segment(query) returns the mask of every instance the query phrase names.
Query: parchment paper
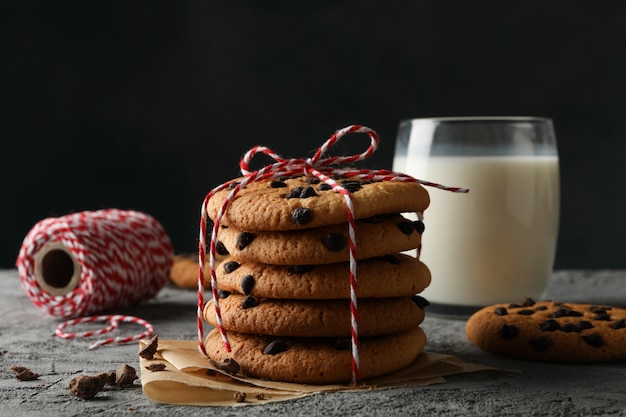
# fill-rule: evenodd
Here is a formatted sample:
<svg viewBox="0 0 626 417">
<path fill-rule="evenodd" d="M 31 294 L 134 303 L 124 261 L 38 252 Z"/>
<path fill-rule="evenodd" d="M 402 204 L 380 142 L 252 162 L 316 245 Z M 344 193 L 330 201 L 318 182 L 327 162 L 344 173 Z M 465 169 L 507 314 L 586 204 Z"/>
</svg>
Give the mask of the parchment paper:
<svg viewBox="0 0 626 417">
<path fill-rule="evenodd" d="M 337 391 L 365 391 L 405 386 L 421 386 L 445 382 L 446 375 L 497 369 L 484 365 L 467 363 L 455 356 L 428 352 L 424 352 L 409 366 L 393 373 L 357 384 L 311 385 L 271 381 L 225 374 L 216 369 L 199 353 L 196 341 L 159 340 L 157 353 L 153 359 L 140 358 L 141 380 L 144 392 L 148 397 L 157 402 L 170 404 L 204 406 L 226 406 L 259 404 L 298 398 L 320 392 Z M 147 367 L 153 364 L 165 364 L 164 371 L 150 371 Z M 245 393 L 245 402 L 237 402 L 235 396 L 239 393 Z M 141 348 L 149 341 L 140 341 Z"/>
</svg>

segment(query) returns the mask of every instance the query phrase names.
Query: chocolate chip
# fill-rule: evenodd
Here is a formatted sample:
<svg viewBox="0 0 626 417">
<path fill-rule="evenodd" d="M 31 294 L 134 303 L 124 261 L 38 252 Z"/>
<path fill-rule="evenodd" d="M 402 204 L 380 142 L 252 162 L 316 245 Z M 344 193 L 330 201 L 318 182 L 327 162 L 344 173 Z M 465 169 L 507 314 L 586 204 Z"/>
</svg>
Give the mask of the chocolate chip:
<svg viewBox="0 0 626 417">
<path fill-rule="evenodd" d="M 349 193 L 354 193 L 358 191 L 362 188 L 360 181 L 352 180 L 346 180 L 342 182 L 341 186 L 346 189 Z"/>
<path fill-rule="evenodd" d="M 388 263 L 396 265 L 397 264 L 401 263 L 401 260 L 397 257 L 391 254 L 387 254 L 389 255 L 384 255 L 380 257 L 381 260 Z"/>
<path fill-rule="evenodd" d="M 216 250 L 217 254 L 224 256 L 229 255 L 229 253 L 222 241 L 218 241 L 216 245 Z"/>
<path fill-rule="evenodd" d="M 501 330 L 501 337 L 504 339 L 510 339 L 514 337 L 519 333 L 519 329 L 516 326 L 504 324 Z"/>
<path fill-rule="evenodd" d="M 218 290 L 218 296 L 220 299 L 224 299 L 229 297 L 232 293 L 231 292 L 226 290 L 220 290 L 222 289 Z"/>
<path fill-rule="evenodd" d="M 545 338 L 541 337 L 537 337 L 530 340 L 530 344 L 533 349 L 538 352 L 544 352 L 549 348 L 550 342 Z"/>
<path fill-rule="evenodd" d="M 406 220 L 396 224 L 398 228 L 403 234 L 408 235 L 412 234 L 415 230 L 415 228 L 413 224 L 413 222 Z"/>
<path fill-rule="evenodd" d="M 594 327 L 592 323 L 588 321 L 584 320 L 580 320 L 578 324 L 578 328 L 582 331 L 583 330 L 589 329 Z"/>
<path fill-rule="evenodd" d="M 321 180 L 319 178 L 315 177 L 308 177 L 305 181 L 306 183 L 313 184 L 317 184 L 321 182 Z"/>
<path fill-rule="evenodd" d="M 303 189 L 303 187 L 295 187 L 286 194 L 285 198 L 287 199 L 296 198 L 300 198 L 300 194 L 302 193 Z"/>
<path fill-rule="evenodd" d="M 622 320 L 618 320 L 610 324 L 610 327 L 616 330 L 624 328 L 626 328 L 626 319 L 620 319 Z"/>
<path fill-rule="evenodd" d="M 238 182 L 233 182 L 228 185 L 228 190 L 232 190 L 240 183 Z"/>
<path fill-rule="evenodd" d="M 537 303 L 530 297 L 526 297 L 523 303 L 522 304 L 523 307 L 528 307 L 533 306 Z"/>
<path fill-rule="evenodd" d="M 430 305 L 430 302 L 425 298 L 419 295 L 414 295 L 416 296 L 411 297 L 412 300 L 418 307 L 423 309 L 424 308 Z"/>
<path fill-rule="evenodd" d="M 240 366 L 237 361 L 231 358 L 226 358 L 218 362 L 212 360 L 210 361 L 213 366 L 218 369 L 229 374 L 238 374 L 240 370 Z"/>
<path fill-rule="evenodd" d="M 278 341 L 272 341 L 266 346 L 264 350 L 264 354 L 273 355 L 283 352 L 287 351 L 289 349 L 288 345 L 282 342 Z"/>
<path fill-rule="evenodd" d="M 535 311 L 544 311 L 548 309 L 548 307 L 544 305 L 542 305 L 537 307 L 536 306 Z"/>
<path fill-rule="evenodd" d="M 583 313 L 571 309 L 566 307 L 561 307 L 551 315 L 553 318 L 568 317 L 582 317 Z"/>
<path fill-rule="evenodd" d="M 590 311 L 595 314 L 607 314 L 607 310 L 610 310 L 610 307 L 593 306 L 589 308 Z"/>
<path fill-rule="evenodd" d="M 223 267 L 226 273 L 230 273 L 234 271 L 238 268 L 239 268 L 240 264 L 234 261 L 229 261 L 224 264 Z"/>
<path fill-rule="evenodd" d="M 295 224 L 300 225 L 304 225 L 308 223 L 312 220 L 313 216 L 311 210 L 307 208 L 300 207 L 293 210 L 291 214 L 291 219 Z"/>
<path fill-rule="evenodd" d="M 536 312 L 533 310 L 525 309 L 517 311 L 517 314 L 521 315 L 530 316 L 528 315 L 532 315 Z"/>
<path fill-rule="evenodd" d="M 333 341 L 333 347 L 337 350 L 342 351 L 351 350 L 351 342 L 350 338 L 346 337 L 342 338 L 338 338 Z"/>
<path fill-rule="evenodd" d="M 552 332 L 560 329 L 560 326 L 557 321 L 552 319 L 547 319 L 541 326 L 541 330 L 544 331 Z"/>
<path fill-rule="evenodd" d="M 503 316 L 508 314 L 508 312 L 506 308 L 502 307 L 498 307 L 494 310 L 494 314 L 495 314 L 499 316 Z"/>
<path fill-rule="evenodd" d="M 508 308 L 520 308 L 521 306 L 521 305 L 516 303 L 512 303 L 510 304 L 509 304 Z"/>
<path fill-rule="evenodd" d="M 255 236 L 255 235 L 249 232 L 243 232 L 238 235 L 237 240 L 237 249 L 242 250 L 248 246 L 254 240 Z"/>
<path fill-rule="evenodd" d="M 318 191 L 327 191 L 332 189 L 332 186 L 326 183 L 321 183 L 317 188 Z"/>
<path fill-rule="evenodd" d="M 340 234 L 331 232 L 326 235 L 323 242 L 324 246 L 328 249 L 336 252 L 341 250 L 346 247 L 346 240 L 344 236 Z"/>
<path fill-rule="evenodd" d="M 294 266 L 290 266 L 288 269 L 288 273 L 293 274 L 303 274 L 310 271 L 314 269 L 314 265 L 296 265 Z"/>
<path fill-rule="evenodd" d="M 240 284 L 243 292 L 245 295 L 249 295 L 256 282 L 254 277 L 251 275 L 245 275 L 241 280 Z"/>
<path fill-rule="evenodd" d="M 572 323 L 567 323 L 560 327 L 563 332 L 569 333 L 574 332 L 580 332 L 580 330 L 578 326 L 576 324 Z"/>
<path fill-rule="evenodd" d="M 610 321 L 611 319 L 609 315 L 605 312 L 606 313 L 596 314 L 593 319 L 595 320 L 602 321 Z"/>
<path fill-rule="evenodd" d="M 301 192 L 299 196 L 299 198 L 304 199 L 318 196 L 313 187 L 305 187 Z"/>
<path fill-rule="evenodd" d="M 283 181 L 277 180 L 275 180 L 270 182 L 270 187 L 273 188 L 283 188 L 287 187 L 287 184 Z"/>
<path fill-rule="evenodd" d="M 587 335 L 583 336 L 582 335 L 582 339 L 588 344 L 593 347 L 600 347 L 604 345 L 604 342 L 602 336 L 596 333 L 595 333 Z"/>
<path fill-rule="evenodd" d="M 423 234 L 423 233 L 425 230 L 425 225 L 422 221 L 416 220 L 418 221 L 414 221 L 413 224 L 415 229 L 419 234 Z"/>
<path fill-rule="evenodd" d="M 259 305 L 258 301 L 252 296 L 248 295 L 249 296 L 246 296 L 241 305 L 242 309 L 246 309 L 255 307 Z"/>
</svg>

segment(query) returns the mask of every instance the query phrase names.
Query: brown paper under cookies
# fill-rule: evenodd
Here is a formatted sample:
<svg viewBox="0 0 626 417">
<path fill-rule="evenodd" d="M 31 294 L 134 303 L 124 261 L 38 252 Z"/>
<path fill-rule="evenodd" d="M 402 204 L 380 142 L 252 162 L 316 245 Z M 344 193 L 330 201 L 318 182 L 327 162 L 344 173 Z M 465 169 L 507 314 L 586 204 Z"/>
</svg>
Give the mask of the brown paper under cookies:
<svg viewBox="0 0 626 417">
<path fill-rule="evenodd" d="M 444 376 L 456 374 L 497 369 L 489 366 L 464 362 L 456 356 L 424 352 L 409 366 L 398 371 L 375 379 L 364 381 L 356 386 L 349 384 L 313 385 L 277 382 L 246 377 L 226 375 L 211 366 L 208 360 L 199 353 L 197 343 L 193 341 L 159 340 L 159 348 L 153 360 L 140 358 L 141 378 L 144 393 L 154 401 L 169 404 L 203 406 L 227 406 L 261 404 L 298 398 L 322 392 L 359 391 L 367 391 L 405 386 L 423 386 L 445 382 Z M 150 371 L 147 367 L 155 364 L 164 364 L 166 369 L 160 371 Z M 141 347 L 145 346 L 149 341 L 141 341 Z M 240 402 L 245 396 L 245 402 Z"/>
</svg>

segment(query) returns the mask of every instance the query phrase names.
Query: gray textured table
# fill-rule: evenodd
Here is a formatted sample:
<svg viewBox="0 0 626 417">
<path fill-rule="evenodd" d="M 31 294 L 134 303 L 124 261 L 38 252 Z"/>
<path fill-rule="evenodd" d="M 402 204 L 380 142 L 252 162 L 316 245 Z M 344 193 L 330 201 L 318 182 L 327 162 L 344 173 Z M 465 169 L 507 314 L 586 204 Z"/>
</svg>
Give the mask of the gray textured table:
<svg viewBox="0 0 626 417">
<path fill-rule="evenodd" d="M 90 402 L 68 395 L 68 382 L 76 375 L 111 371 L 124 362 L 139 369 L 136 344 L 88 350 L 86 341 L 59 340 L 52 334 L 60 320 L 46 316 L 34 307 L 20 286 L 16 270 L 0 270 L 0 375 L 0 416 L 106 416 L 111 415 L 145 416 L 152 415 L 183 416 L 226 415 L 267 416 L 361 415 L 366 416 L 414 415 L 437 416 L 441 415 L 520 416 L 546 415 L 557 416 L 626 415 L 626 361 L 588 365 L 565 365 L 538 363 L 495 356 L 475 348 L 464 336 L 464 321 L 428 317 L 423 325 L 429 337 L 427 350 L 459 356 L 467 362 L 476 362 L 500 368 L 519 369 L 519 373 L 488 371 L 447 377 L 445 383 L 422 387 L 411 387 L 367 392 L 319 394 L 291 401 L 254 406 L 213 408 L 171 406 L 155 403 L 144 395 L 139 383 L 128 389 L 106 389 Z M 626 271 L 557 271 L 552 278 L 548 294 L 549 299 L 626 306 Z M 163 339 L 195 339 L 196 292 L 167 287 L 151 302 L 122 311 L 144 318 L 154 324 L 156 333 Z M 13 364 L 25 366 L 42 375 L 37 381 L 17 381 L 10 368 Z"/>
</svg>

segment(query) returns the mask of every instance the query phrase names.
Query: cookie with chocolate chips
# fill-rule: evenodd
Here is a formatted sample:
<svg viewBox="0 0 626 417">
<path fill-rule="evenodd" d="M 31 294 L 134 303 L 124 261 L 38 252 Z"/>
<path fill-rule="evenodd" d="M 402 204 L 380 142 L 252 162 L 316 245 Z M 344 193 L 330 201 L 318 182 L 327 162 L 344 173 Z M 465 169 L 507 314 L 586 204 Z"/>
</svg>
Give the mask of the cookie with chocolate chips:
<svg viewBox="0 0 626 417">
<path fill-rule="evenodd" d="M 470 317 L 466 326 L 466 335 L 476 346 L 493 353 L 525 359 L 556 362 L 582 363 L 626 359 L 626 309 L 589 304 L 555 302 L 551 301 L 535 302 L 530 298 L 518 304 L 498 304 L 483 308 Z"/>
<path fill-rule="evenodd" d="M 230 203 L 227 211 L 221 220 L 221 224 L 242 230 L 273 231 L 296 230 L 344 223 L 348 221 L 345 197 L 314 177 L 299 176 L 294 178 L 274 179 L 249 183 L 238 193 Z M 337 179 L 337 183 L 343 186 L 351 195 L 355 219 L 361 219 L 381 214 L 411 212 L 422 212 L 428 207 L 430 200 L 427 192 L 418 182 L 409 182 L 387 181 L 381 182 L 353 179 Z M 219 210 L 230 192 L 228 188 L 214 194 L 207 203 L 207 211 L 210 218 L 215 219 Z"/>
<path fill-rule="evenodd" d="M 214 328 L 207 336 L 205 342 L 206 351 L 211 360 L 217 362 L 227 359 L 235 360 L 240 366 L 240 373 L 251 377 L 298 383 L 317 384 L 341 383 L 350 382 L 352 378 L 350 338 L 299 338 L 244 334 L 233 332 L 228 332 L 228 340 L 232 349 L 230 353 L 226 351 L 219 332 Z M 414 327 L 406 331 L 385 336 L 371 337 L 361 337 L 359 345 L 360 373 L 362 379 L 374 378 L 400 369 L 407 366 L 417 358 L 426 344 L 426 336 L 420 327 Z"/>
<path fill-rule="evenodd" d="M 350 300 L 282 300 L 266 298 L 256 298 L 239 294 L 231 294 L 219 300 L 223 326 L 230 331 L 241 333 L 299 337 L 347 337 L 351 335 Z M 408 297 L 361 299 L 357 302 L 359 315 L 358 328 L 360 336 L 377 336 L 402 332 L 419 325 L 424 319 L 424 310 L 419 300 Z M 212 300 L 205 305 L 204 318 L 210 325 L 217 326 L 214 304 Z"/>
<path fill-rule="evenodd" d="M 309 265 L 324 264 L 349 261 L 349 230 L 348 223 L 343 223 L 310 229 L 294 231 L 256 231 L 242 230 L 231 226 L 220 228 L 217 238 L 219 242 L 236 261 L 261 263 L 277 265 Z M 357 259 L 377 257 L 418 248 L 421 243 L 420 225 L 403 217 L 400 213 L 366 218 L 357 221 L 355 229 L 357 248 Z"/>
<path fill-rule="evenodd" d="M 292 299 L 349 299 L 350 295 L 349 262 L 318 265 L 294 265 L 286 266 L 257 263 L 240 263 L 238 268 L 228 271 L 223 265 L 232 260 L 228 257 L 222 265 L 216 268 L 217 282 L 220 289 L 261 298 Z M 399 253 L 358 261 L 357 266 L 358 275 L 357 292 L 360 298 L 374 298 L 412 296 L 421 292 L 430 284 L 431 274 L 426 265 L 414 257 Z"/>
</svg>

